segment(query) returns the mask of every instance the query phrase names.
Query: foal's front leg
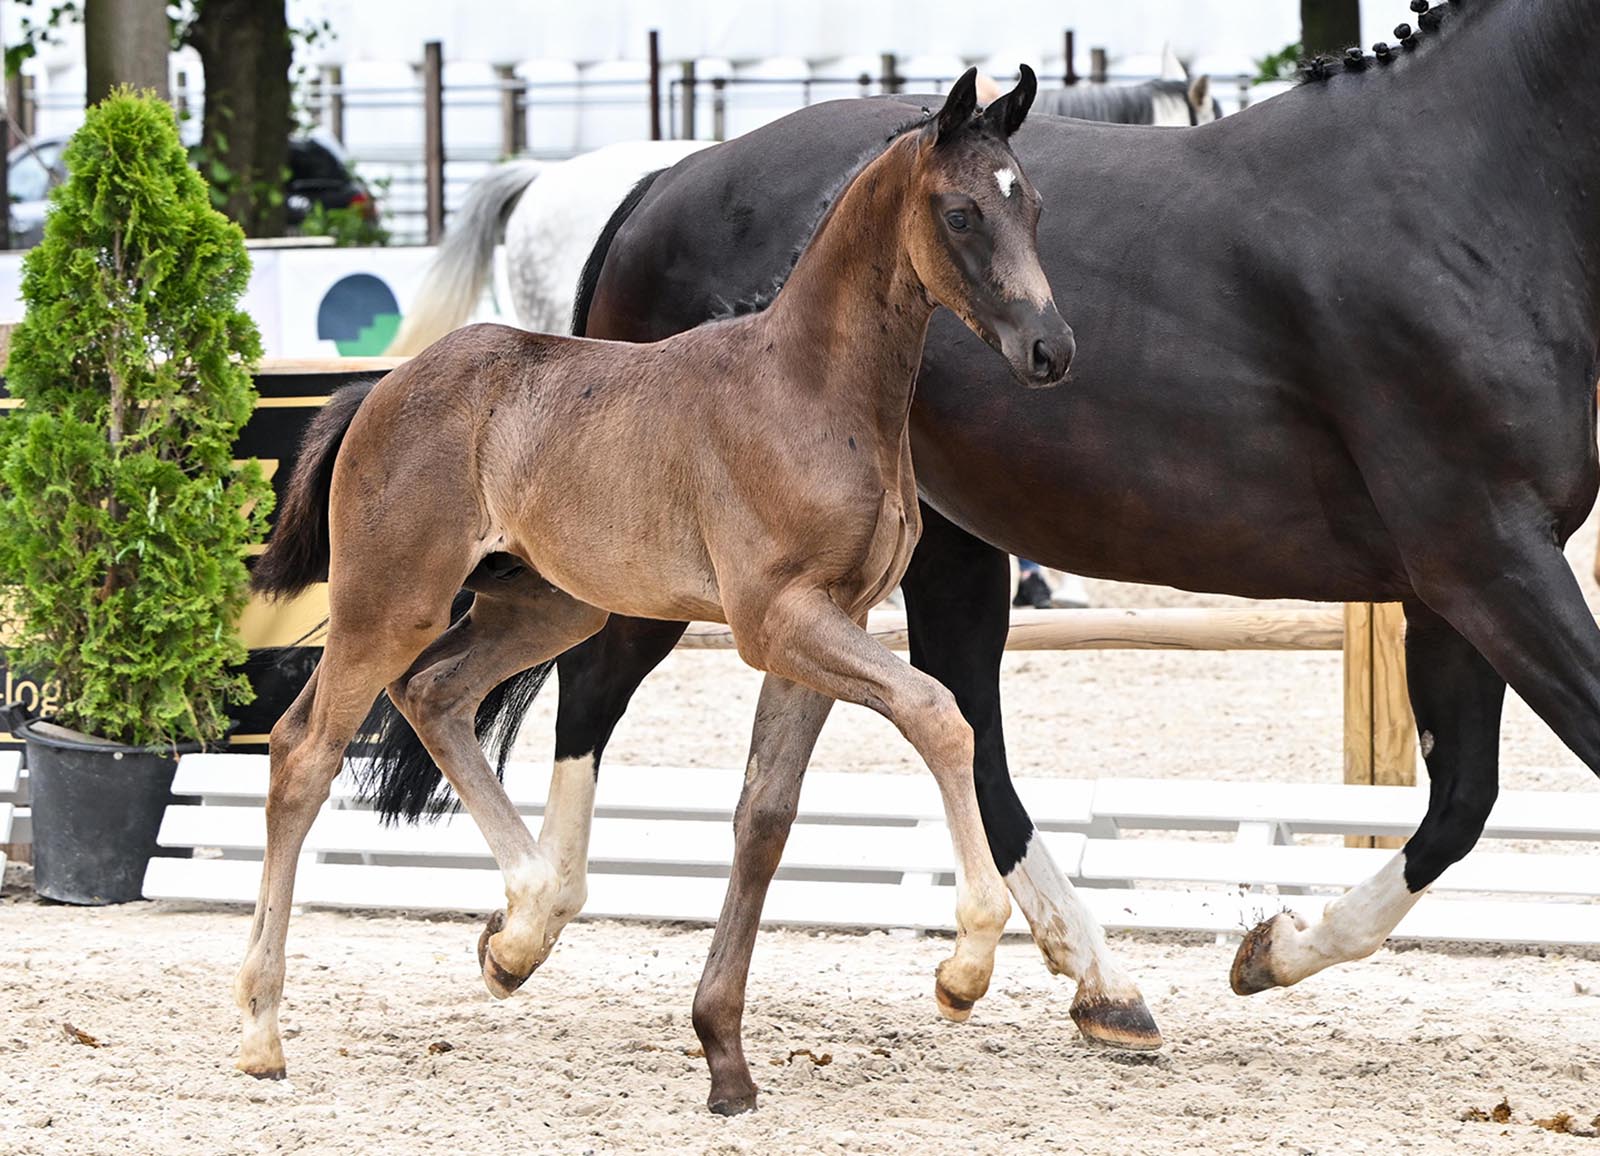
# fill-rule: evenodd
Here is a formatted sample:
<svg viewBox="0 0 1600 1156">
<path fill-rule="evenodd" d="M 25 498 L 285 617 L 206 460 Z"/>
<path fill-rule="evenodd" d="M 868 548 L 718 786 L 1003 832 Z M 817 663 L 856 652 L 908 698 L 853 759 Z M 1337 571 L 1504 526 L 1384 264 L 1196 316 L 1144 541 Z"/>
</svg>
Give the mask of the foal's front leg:
<svg viewBox="0 0 1600 1156">
<path fill-rule="evenodd" d="M 957 861 L 956 951 L 937 969 L 935 993 L 940 1012 L 949 1020 L 964 1021 L 987 989 L 993 968 L 995 950 L 1010 912 L 1010 902 L 984 836 L 973 781 L 973 733 L 948 690 L 942 684 L 897 659 L 854 622 L 820 589 L 786 592 L 757 610 L 749 604 L 728 616 L 742 656 L 753 665 L 835 699 L 866 705 L 889 718 L 914 746 L 932 772 L 939 787 Z"/>
</svg>

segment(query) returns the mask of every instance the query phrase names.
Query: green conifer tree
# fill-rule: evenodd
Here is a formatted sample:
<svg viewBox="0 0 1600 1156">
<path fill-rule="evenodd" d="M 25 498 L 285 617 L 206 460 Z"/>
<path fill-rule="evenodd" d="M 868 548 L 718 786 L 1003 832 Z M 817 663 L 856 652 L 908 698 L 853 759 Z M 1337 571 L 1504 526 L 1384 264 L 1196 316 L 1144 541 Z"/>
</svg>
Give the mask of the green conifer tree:
<svg viewBox="0 0 1600 1156">
<path fill-rule="evenodd" d="M 246 654 L 234 628 L 247 599 L 246 549 L 263 535 L 273 496 L 257 463 L 235 464 L 232 447 L 255 404 L 251 370 L 261 351 L 256 326 L 237 306 L 251 269 L 240 229 L 212 208 L 205 182 L 189 165 L 169 105 L 122 89 L 90 111 L 64 154 L 70 178 L 54 192 L 42 243 L 27 256 L 22 283 L 27 316 L 13 334 L 6 384 L 23 406 L 0 422 L 0 570 L 12 665 L 60 684 L 60 722 L 105 738 L 141 746 L 221 737 L 228 704 L 247 702 L 252 692 L 238 667 Z"/>
</svg>

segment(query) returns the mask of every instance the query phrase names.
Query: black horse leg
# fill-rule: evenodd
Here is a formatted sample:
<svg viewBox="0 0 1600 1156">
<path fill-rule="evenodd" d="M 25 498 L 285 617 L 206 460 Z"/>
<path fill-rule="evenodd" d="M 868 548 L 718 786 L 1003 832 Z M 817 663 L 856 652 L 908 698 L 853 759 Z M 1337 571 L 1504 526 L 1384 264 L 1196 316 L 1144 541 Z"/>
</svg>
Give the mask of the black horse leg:
<svg viewBox="0 0 1600 1156">
<path fill-rule="evenodd" d="M 1428 812 L 1411 840 L 1377 875 L 1329 904 L 1315 924 L 1290 914 L 1279 915 L 1253 930 L 1239 949 L 1229 978 L 1235 991 L 1243 995 L 1294 983 L 1329 966 L 1373 954 L 1444 869 L 1465 856 L 1477 842 L 1497 797 L 1499 728 L 1506 683 L 1482 655 L 1446 621 L 1419 603 L 1407 603 L 1406 655 L 1410 696 L 1430 780 Z"/>
<path fill-rule="evenodd" d="M 640 683 L 670 652 L 687 626 L 683 623 L 611 617 L 600 632 L 558 658 L 559 685 L 554 768 L 539 840 L 540 849 L 561 865 L 562 891 L 547 933 L 553 940 L 581 909 L 586 898 L 586 871 L 596 783 L 602 751 Z"/>
<path fill-rule="evenodd" d="M 965 532 L 923 504 L 924 531 L 903 581 L 913 664 L 950 688 L 975 735 L 974 784 L 994 861 L 1025 916 L 1049 969 L 1079 982 L 1070 1012 L 1085 1038 L 1122 1048 L 1147 1049 L 1161 1047 L 1161 1036 L 1133 980 L 1109 952 L 1103 932 L 1049 854 L 1014 789 L 1007 765 L 1000 705 L 999 669 L 1009 624 L 1009 579 L 1006 555 Z"/>
</svg>

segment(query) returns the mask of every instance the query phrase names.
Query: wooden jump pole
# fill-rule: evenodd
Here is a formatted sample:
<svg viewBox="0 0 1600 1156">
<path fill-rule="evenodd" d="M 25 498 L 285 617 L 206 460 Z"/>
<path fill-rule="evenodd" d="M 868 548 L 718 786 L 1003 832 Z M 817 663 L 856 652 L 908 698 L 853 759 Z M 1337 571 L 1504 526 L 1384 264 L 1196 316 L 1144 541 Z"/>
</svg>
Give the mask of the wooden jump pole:
<svg viewBox="0 0 1600 1156">
<path fill-rule="evenodd" d="M 1024 651 L 1131 649 L 1213 651 L 1337 651 L 1345 644 L 1343 618 L 1338 607 L 1294 610 L 1134 609 L 1053 611 L 1013 611 L 1006 649 Z M 890 649 L 909 649 L 905 614 L 885 611 L 872 614 L 868 622 L 868 633 Z M 723 624 L 692 623 L 679 646 L 687 649 L 720 650 L 736 649 L 730 629 Z"/>
</svg>

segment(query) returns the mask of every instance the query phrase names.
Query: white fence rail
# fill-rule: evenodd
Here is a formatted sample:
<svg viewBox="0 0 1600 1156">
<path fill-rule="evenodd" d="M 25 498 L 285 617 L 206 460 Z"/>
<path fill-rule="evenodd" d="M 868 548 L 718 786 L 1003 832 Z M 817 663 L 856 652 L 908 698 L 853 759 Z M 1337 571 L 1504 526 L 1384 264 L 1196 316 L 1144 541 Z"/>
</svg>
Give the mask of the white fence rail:
<svg viewBox="0 0 1600 1156">
<path fill-rule="evenodd" d="M 1370 876 L 1393 852 L 1296 842 L 1307 835 L 1403 835 L 1412 831 L 1426 807 L 1422 788 L 1183 782 L 1125 779 L 1091 781 L 1023 779 L 1016 785 L 1060 865 L 1081 887 L 1089 908 L 1110 928 L 1237 933 L 1290 901 L 1311 914 L 1330 893 Z M 936 789 L 928 777 L 816 772 L 806 778 L 799 817 L 765 910 L 766 922 L 803 925 L 951 929 L 954 909 L 953 861 Z M 606 767 L 599 784 L 587 916 L 713 922 L 720 909 L 733 842 L 729 821 L 743 779 L 740 771 L 653 767 Z M 308 838 L 297 883 L 296 902 L 314 906 L 482 912 L 504 905 L 503 888 L 479 832 L 464 814 L 419 827 L 387 827 L 357 800 L 354 776 L 345 772 Z M 1396 932 L 1404 938 L 1569 945 L 1600 944 L 1600 855 L 1483 849 L 1448 873 Z M 197 858 L 152 860 L 144 887 L 148 897 L 248 904 L 256 899 L 265 829 L 266 759 L 260 755 L 190 755 L 181 762 L 174 791 L 203 801 L 169 808 L 159 838 L 164 846 L 195 848 Z M 1600 841 L 1600 796 L 1513 791 L 1502 795 L 1485 833 L 1488 839 Z M 550 768 L 523 763 L 508 769 L 507 790 L 533 826 L 543 807 Z M 1149 833 L 1231 832 L 1227 842 Z"/>
</svg>

